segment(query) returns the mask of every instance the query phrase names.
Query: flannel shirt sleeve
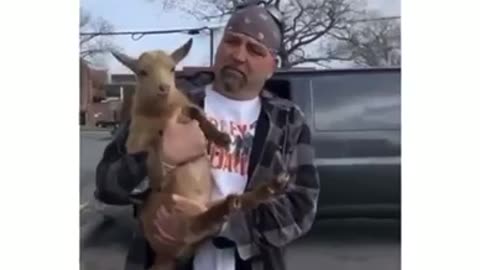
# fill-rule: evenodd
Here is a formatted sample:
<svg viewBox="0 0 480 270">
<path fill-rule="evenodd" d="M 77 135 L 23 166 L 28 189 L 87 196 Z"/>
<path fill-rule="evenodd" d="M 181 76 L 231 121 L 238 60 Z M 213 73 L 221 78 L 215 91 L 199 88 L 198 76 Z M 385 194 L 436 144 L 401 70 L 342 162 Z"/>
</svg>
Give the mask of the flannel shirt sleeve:
<svg viewBox="0 0 480 270">
<path fill-rule="evenodd" d="M 314 164 L 314 150 L 311 141 L 311 132 L 301 112 L 296 108 L 294 122 L 296 127 L 289 164 L 290 178 L 291 183 L 285 194 L 277 197 L 269 203 L 261 204 L 256 210 L 234 214 L 222 228 L 218 236 L 223 237 L 235 243 L 242 258 L 246 259 L 258 253 L 258 247 L 266 246 L 282 247 L 305 234 L 310 230 L 316 216 L 317 204 L 320 188 L 320 180 Z M 251 244 L 248 239 L 254 240 Z"/>
<path fill-rule="evenodd" d="M 258 233 L 257 244 L 270 245 L 278 247 L 283 246 L 300 237 L 307 233 L 310 229 L 316 217 L 317 204 L 320 188 L 320 180 L 314 162 L 315 155 L 311 140 L 311 131 L 302 114 L 297 108 L 295 111 L 295 121 L 298 125 L 297 134 L 295 141 L 293 141 L 293 151 L 288 164 L 291 184 L 286 193 L 271 202 L 261 205 L 254 211 L 255 229 Z"/>
<path fill-rule="evenodd" d="M 136 195 L 134 191 L 144 184 L 146 176 L 146 153 L 141 153 L 132 155 L 126 153 L 125 143 L 128 136 L 128 123 L 124 123 L 119 129 L 110 143 L 106 147 L 102 157 L 96 168 L 96 187 L 95 196 L 101 201 L 108 204 L 119 205 L 125 205 L 139 203 L 142 193 L 141 191 Z"/>
</svg>

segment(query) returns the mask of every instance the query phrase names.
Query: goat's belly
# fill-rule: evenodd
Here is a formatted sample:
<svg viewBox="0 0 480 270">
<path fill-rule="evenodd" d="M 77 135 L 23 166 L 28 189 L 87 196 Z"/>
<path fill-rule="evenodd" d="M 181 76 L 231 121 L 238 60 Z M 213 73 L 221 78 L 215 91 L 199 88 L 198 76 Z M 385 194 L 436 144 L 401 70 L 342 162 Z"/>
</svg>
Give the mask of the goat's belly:
<svg viewBox="0 0 480 270">
<path fill-rule="evenodd" d="M 158 241 L 154 236 L 158 234 L 158 230 L 155 226 L 154 220 L 156 219 L 156 212 L 162 204 L 171 210 L 172 205 L 171 193 L 169 194 L 154 192 L 147 198 L 139 214 L 141 224 L 144 236 L 157 256 L 164 258 L 174 258 L 182 255 L 185 251 L 186 246 L 178 246 L 173 248 Z M 183 217 L 174 221 L 174 224 L 170 224 L 170 228 L 161 228 L 164 230 L 169 232 L 171 230 L 188 231 L 189 224 L 191 224 L 192 218 L 203 212 L 204 210 L 192 204 L 192 207 L 184 208 Z"/>
<path fill-rule="evenodd" d="M 185 247 L 179 247 L 176 249 L 169 250 L 153 238 L 156 231 L 153 221 L 157 211 L 162 204 L 170 208 L 172 201 L 171 196 L 174 194 L 185 197 L 201 205 L 206 205 L 209 201 L 213 182 L 212 179 L 209 159 L 205 157 L 189 163 L 175 169 L 174 175 L 170 175 L 166 183 L 161 192 L 152 192 L 147 198 L 140 212 L 140 217 L 144 234 L 155 253 L 174 257 L 178 256 Z M 194 203 L 190 207 L 184 209 L 183 217 L 176 226 L 189 226 L 193 218 L 205 210 Z"/>
<path fill-rule="evenodd" d="M 209 201 L 212 187 L 212 179 L 210 167 L 210 162 L 208 158 L 201 158 L 197 160 L 177 168 L 175 174 L 174 181 L 170 181 L 165 191 L 180 195 L 202 204 L 206 204 Z"/>
</svg>

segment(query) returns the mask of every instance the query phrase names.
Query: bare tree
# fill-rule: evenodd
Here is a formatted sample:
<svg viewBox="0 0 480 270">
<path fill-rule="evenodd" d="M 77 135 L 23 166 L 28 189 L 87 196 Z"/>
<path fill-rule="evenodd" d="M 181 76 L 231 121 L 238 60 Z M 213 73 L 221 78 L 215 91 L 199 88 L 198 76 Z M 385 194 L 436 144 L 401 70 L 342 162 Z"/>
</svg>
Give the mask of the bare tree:
<svg viewBox="0 0 480 270">
<path fill-rule="evenodd" d="M 92 35 L 80 36 L 80 57 L 91 62 L 102 63 L 102 56 L 107 52 L 112 49 L 116 49 L 116 47 L 112 41 L 110 37 L 101 35 L 103 33 L 110 32 L 114 30 L 113 25 L 101 17 L 92 17 L 91 13 L 86 10 L 81 9 L 80 16 L 80 32 L 88 32 L 93 33 Z"/>
<path fill-rule="evenodd" d="M 334 32 L 338 34 L 347 30 L 352 20 L 359 17 L 364 6 L 364 0 L 268 0 L 263 2 L 276 7 L 283 14 L 282 24 L 284 25 L 283 30 L 283 43 L 280 55 L 281 65 L 286 68 L 304 63 L 313 63 L 321 65 L 329 62 L 333 60 L 351 60 L 340 55 L 326 54 L 328 53 L 310 49 L 323 42 L 328 37 L 327 33 Z M 245 0 L 192 0 L 188 1 L 184 0 L 149 0 L 162 3 L 163 10 L 174 9 L 183 11 L 194 16 L 200 20 L 209 22 L 220 21 L 227 15 L 231 14 L 235 7 L 249 1 Z"/>
<path fill-rule="evenodd" d="M 384 19 L 379 20 L 367 20 L 364 22 L 355 23 L 348 31 L 341 33 L 329 33 L 336 40 L 327 52 L 332 55 L 340 56 L 346 59 L 351 59 L 352 62 L 359 66 L 366 67 L 374 67 L 397 66 L 401 66 L 401 27 L 399 19 Z M 378 17 L 377 12 L 371 12 L 369 17 Z"/>
</svg>

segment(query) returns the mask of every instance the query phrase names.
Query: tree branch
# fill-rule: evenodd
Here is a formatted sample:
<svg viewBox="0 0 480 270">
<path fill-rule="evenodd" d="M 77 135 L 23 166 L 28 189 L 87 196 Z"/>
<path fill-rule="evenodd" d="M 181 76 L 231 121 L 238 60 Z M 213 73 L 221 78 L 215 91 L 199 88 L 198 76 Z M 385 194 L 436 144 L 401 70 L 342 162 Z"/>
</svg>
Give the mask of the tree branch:
<svg viewBox="0 0 480 270">
<path fill-rule="evenodd" d="M 297 0 L 295 0 L 299 8 L 299 10 L 298 14 L 294 17 L 292 26 L 285 29 L 285 32 L 290 31 L 295 31 L 296 27 L 297 29 L 297 24 L 298 20 L 304 13 L 305 9 L 301 3 Z"/>
<path fill-rule="evenodd" d="M 85 30 L 90 30 L 99 34 L 95 34 L 86 36 L 80 36 L 79 40 L 80 50 L 79 56 L 84 59 L 89 58 L 94 61 L 102 61 L 99 56 L 105 53 L 110 49 L 114 47 L 110 40 L 110 37 L 102 36 L 102 33 L 109 32 L 113 31 L 113 26 L 107 21 L 101 17 L 93 18 L 89 12 L 81 8 L 80 21 L 80 31 Z M 96 59 L 92 59 L 93 55 Z"/>
<path fill-rule="evenodd" d="M 308 63 L 312 63 L 324 68 L 330 68 L 330 66 L 326 65 L 325 61 L 326 62 L 329 62 L 330 60 L 329 58 L 321 57 L 313 57 L 309 58 L 301 59 L 294 61 L 291 62 L 289 67 L 293 67 L 298 65 L 301 64 Z"/>
<path fill-rule="evenodd" d="M 97 49 L 89 49 L 85 50 L 82 50 L 80 53 L 80 54 L 82 58 L 88 56 L 90 56 L 94 54 L 103 53 L 104 51 L 105 50 Z"/>
<path fill-rule="evenodd" d="M 280 51 L 280 55 L 282 62 L 288 65 L 306 62 L 314 63 L 325 62 L 332 60 L 351 60 L 352 56 L 347 49 L 354 47 L 349 40 L 350 45 L 343 48 L 342 54 L 336 55 L 330 55 L 319 57 L 307 57 L 303 47 L 307 46 L 320 40 L 328 42 L 330 37 L 339 37 L 344 39 L 344 43 L 349 37 L 348 32 L 349 22 L 357 18 L 358 14 L 362 14 L 360 6 L 356 6 L 357 0 L 267 0 L 266 3 L 279 9 L 285 16 L 283 22 L 285 26 L 283 33 L 282 47 Z M 235 4 L 242 3 L 250 0 L 196 0 L 197 4 L 193 5 L 185 0 L 181 9 L 177 3 L 176 7 L 194 16 L 198 19 L 207 21 L 219 19 L 231 13 Z M 155 0 L 158 1 L 169 1 L 167 0 Z"/>
<path fill-rule="evenodd" d="M 274 5 L 278 10 L 280 7 L 280 0 L 276 0 L 274 4 Z"/>
<path fill-rule="evenodd" d="M 312 42 L 324 35 L 333 27 L 334 22 L 335 21 L 331 20 L 328 26 L 324 29 L 314 34 L 310 34 L 311 37 L 306 39 L 304 38 L 300 38 L 299 42 L 294 45 L 288 50 L 287 49 L 287 53 L 292 53 L 301 46 L 303 46 Z"/>
</svg>

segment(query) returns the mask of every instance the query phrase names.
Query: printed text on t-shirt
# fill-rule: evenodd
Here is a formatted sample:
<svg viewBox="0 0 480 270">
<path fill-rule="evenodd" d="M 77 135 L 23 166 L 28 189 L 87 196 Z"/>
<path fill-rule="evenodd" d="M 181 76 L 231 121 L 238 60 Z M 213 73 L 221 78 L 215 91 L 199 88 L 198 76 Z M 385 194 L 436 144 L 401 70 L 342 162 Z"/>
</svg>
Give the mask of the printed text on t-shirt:
<svg viewBox="0 0 480 270">
<path fill-rule="evenodd" d="M 220 130 L 230 135 L 232 142 L 228 151 L 225 149 L 214 144 L 211 144 L 210 149 L 210 158 L 213 169 L 240 174 L 241 176 L 245 176 L 247 174 L 249 158 L 253 142 L 253 135 L 255 124 L 236 123 L 232 121 L 227 121 L 210 117 L 209 120 Z"/>
</svg>

